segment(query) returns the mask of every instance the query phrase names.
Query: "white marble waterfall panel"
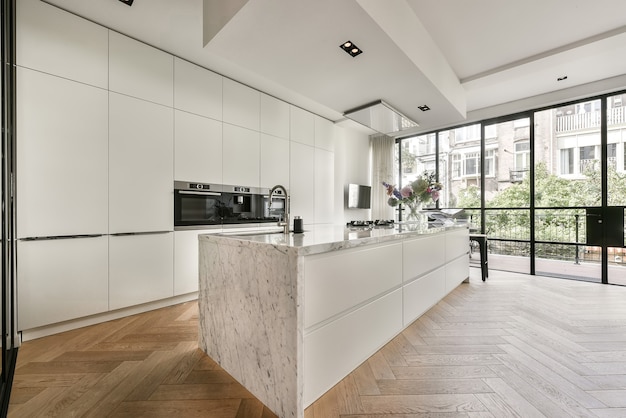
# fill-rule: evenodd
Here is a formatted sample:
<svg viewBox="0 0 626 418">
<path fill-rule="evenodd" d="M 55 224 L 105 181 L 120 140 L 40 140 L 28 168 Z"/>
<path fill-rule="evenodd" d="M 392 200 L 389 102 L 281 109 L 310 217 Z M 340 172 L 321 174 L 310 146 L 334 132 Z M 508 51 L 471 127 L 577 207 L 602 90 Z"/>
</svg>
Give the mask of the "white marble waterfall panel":
<svg viewBox="0 0 626 418">
<path fill-rule="evenodd" d="M 200 326 L 200 347 L 215 361 L 280 417 L 303 417 L 302 393 L 304 383 L 298 373 L 302 359 L 302 327 L 298 309 L 301 304 L 297 278 L 299 258 L 295 249 L 284 246 L 266 245 L 246 241 L 200 236 L 200 288 L 199 292 Z"/>
</svg>

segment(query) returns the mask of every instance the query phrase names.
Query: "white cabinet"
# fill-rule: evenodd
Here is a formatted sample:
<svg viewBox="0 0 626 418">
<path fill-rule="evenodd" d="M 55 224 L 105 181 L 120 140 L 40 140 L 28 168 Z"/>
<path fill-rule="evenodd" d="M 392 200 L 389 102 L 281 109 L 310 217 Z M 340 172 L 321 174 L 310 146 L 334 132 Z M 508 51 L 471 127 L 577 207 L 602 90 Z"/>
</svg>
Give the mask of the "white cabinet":
<svg viewBox="0 0 626 418">
<path fill-rule="evenodd" d="M 20 136 L 17 146 L 18 186 L 18 238 L 27 237 L 106 233 L 108 226 L 107 208 L 108 204 L 107 181 L 108 168 L 107 129 L 108 120 L 107 93 L 101 89 L 23 68 L 18 68 L 17 128 Z"/>
<path fill-rule="evenodd" d="M 446 233 L 440 234 L 428 235 L 403 242 L 403 281 L 407 282 L 444 265 L 445 261 L 446 245 Z"/>
<path fill-rule="evenodd" d="M 403 291 L 403 326 L 407 326 L 433 306 L 446 295 L 446 282 L 445 277 L 447 268 L 443 266 L 415 280 L 404 286 Z"/>
<path fill-rule="evenodd" d="M 290 140 L 303 144 L 314 146 L 315 144 L 315 119 L 313 114 L 295 106 L 290 106 Z"/>
<path fill-rule="evenodd" d="M 304 324 L 305 330 L 310 327 L 381 295 L 402 284 L 402 243 L 368 247 L 362 249 L 352 249 L 305 257 L 304 262 Z"/>
<path fill-rule="evenodd" d="M 18 65 L 102 88 L 108 88 L 108 29 L 66 12 L 58 8 L 39 1 L 17 1 L 17 45 L 17 52 L 16 56 Z"/>
<path fill-rule="evenodd" d="M 34 241 L 18 241 L 18 276 L 17 283 L 18 305 L 18 330 L 25 330 L 108 311 L 108 261 L 107 236 L 86 238 L 61 239 Z"/>
<path fill-rule="evenodd" d="M 223 78 L 223 122 L 253 130 L 258 132 L 260 127 L 260 92 L 244 85 L 229 79 Z"/>
<path fill-rule="evenodd" d="M 305 225 L 315 223 L 315 198 L 314 194 L 315 186 L 315 176 L 313 175 L 315 168 L 315 151 L 314 147 L 309 146 L 293 142 L 291 142 L 290 157 L 290 182 L 289 189 L 291 200 L 291 216 L 300 216 L 303 218 Z"/>
<path fill-rule="evenodd" d="M 469 251 L 469 239 L 468 230 L 464 228 L 456 230 L 451 230 L 446 233 L 446 261 L 450 261 L 457 258 L 462 255 L 468 255 Z M 467 258 L 469 259 L 469 255 Z"/>
<path fill-rule="evenodd" d="M 290 105 L 287 103 L 265 94 L 261 93 L 260 122 L 260 131 L 266 134 L 285 139 L 289 139 L 290 123 Z"/>
<path fill-rule="evenodd" d="M 199 280 L 198 276 L 199 272 L 199 252 L 198 235 L 203 234 L 211 234 L 220 233 L 222 229 L 213 229 L 209 230 L 200 230 L 178 231 L 174 231 L 174 295 L 180 295 L 198 291 Z"/>
<path fill-rule="evenodd" d="M 469 277 L 469 257 L 465 255 L 459 257 L 452 261 L 447 262 L 445 268 L 446 293 L 448 293 L 455 289 L 458 285 Z"/>
<path fill-rule="evenodd" d="M 189 230 L 191 231 L 174 231 L 174 295 L 178 295 L 198 291 L 198 235 L 204 231 Z"/>
<path fill-rule="evenodd" d="M 280 184 L 289 189 L 289 142 L 288 140 L 264 134 L 261 134 L 260 157 L 260 187 L 272 188 L 275 185 Z"/>
<path fill-rule="evenodd" d="M 260 136 L 259 132 L 224 123 L 223 128 L 223 184 L 259 187 L 260 143 Z"/>
<path fill-rule="evenodd" d="M 150 46 L 110 30 L 109 35 L 109 89 L 113 91 L 172 107 L 173 103 L 173 56 Z"/>
<path fill-rule="evenodd" d="M 326 150 L 315 148 L 315 214 L 314 218 L 316 223 L 320 224 L 325 223 L 333 223 L 334 219 L 334 154 Z"/>
<path fill-rule="evenodd" d="M 315 138 L 315 147 L 323 149 L 329 151 L 334 151 L 335 135 L 335 128 L 334 124 L 330 121 L 319 116 L 314 116 Z"/>
<path fill-rule="evenodd" d="M 109 233 L 117 233 L 173 230 L 173 109 L 110 92 L 109 168 Z"/>
<path fill-rule="evenodd" d="M 173 296 L 173 232 L 167 233 L 145 234 L 114 236 L 109 236 L 109 306 L 111 310 L 118 309 L 166 298 Z"/>
<path fill-rule="evenodd" d="M 337 383 L 402 330 L 402 290 L 398 289 L 371 303 L 364 306 L 337 320 L 309 334 L 304 336 L 304 358 L 303 362 L 304 390 L 304 406 L 306 407 Z"/>
<path fill-rule="evenodd" d="M 175 143 L 174 180 L 208 183 L 222 183 L 222 122 L 192 114 L 175 110 Z"/>
<path fill-rule="evenodd" d="M 222 76 L 203 68 L 178 58 L 174 58 L 174 107 L 181 110 L 217 120 L 222 120 Z"/>
</svg>

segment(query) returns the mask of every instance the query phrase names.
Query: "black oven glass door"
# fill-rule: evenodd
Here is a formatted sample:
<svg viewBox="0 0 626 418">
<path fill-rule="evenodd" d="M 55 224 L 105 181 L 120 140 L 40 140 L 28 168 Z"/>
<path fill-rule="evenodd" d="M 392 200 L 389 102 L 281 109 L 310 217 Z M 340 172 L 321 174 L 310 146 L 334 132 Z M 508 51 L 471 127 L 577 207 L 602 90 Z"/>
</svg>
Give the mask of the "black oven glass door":
<svg viewBox="0 0 626 418">
<path fill-rule="evenodd" d="M 180 190 L 176 190 L 175 195 L 175 226 L 184 226 L 221 225 L 226 209 L 221 199 L 221 193 Z"/>
</svg>

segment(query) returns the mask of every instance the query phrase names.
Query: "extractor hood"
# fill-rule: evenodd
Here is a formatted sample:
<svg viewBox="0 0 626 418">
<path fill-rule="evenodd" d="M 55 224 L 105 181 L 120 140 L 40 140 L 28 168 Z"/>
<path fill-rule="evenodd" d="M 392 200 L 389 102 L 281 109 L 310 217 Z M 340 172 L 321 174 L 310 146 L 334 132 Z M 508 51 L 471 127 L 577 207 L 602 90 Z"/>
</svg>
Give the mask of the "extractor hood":
<svg viewBox="0 0 626 418">
<path fill-rule="evenodd" d="M 345 112 L 344 116 L 372 129 L 383 134 L 393 134 L 408 129 L 413 128 L 419 125 L 401 113 L 382 100 L 379 100 Z"/>
</svg>

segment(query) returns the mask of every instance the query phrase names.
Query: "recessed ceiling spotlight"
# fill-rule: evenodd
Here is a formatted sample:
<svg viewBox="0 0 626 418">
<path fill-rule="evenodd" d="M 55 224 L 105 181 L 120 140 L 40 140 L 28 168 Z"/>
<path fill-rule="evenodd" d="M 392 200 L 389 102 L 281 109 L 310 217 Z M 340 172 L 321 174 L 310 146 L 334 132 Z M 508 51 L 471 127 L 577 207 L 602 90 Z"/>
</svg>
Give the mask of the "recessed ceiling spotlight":
<svg viewBox="0 0 626 418">
<path fill-rule="evenodd" d="M 430 110 L 430 107 L 427 105 L 420 105 L 422 106 L 418 106 L 418 109 L 422 111 L 426 111 Z"/>
<path fill-rule="evenodd" d="M 133 6 L 132 5 L 134 1 L 135 0 L 118 0 L 121 2 L 129 6 Z"/>
<path fill-rule="evenodd" d="M 558 76 L 557 81 L 563 81 L 567 79 L 569 77 L 566 75 L 564 76 L 559 77 Z"/>
<path fill-rule="evenodd" d="M 358 48 L 355 44 L 350 41 L 346 41 L 340 45 L 340 49 L 341 48 L 347 53 L 353 57 L 355 57 L 363 52 L 362 50 Z"/>
</svg>

